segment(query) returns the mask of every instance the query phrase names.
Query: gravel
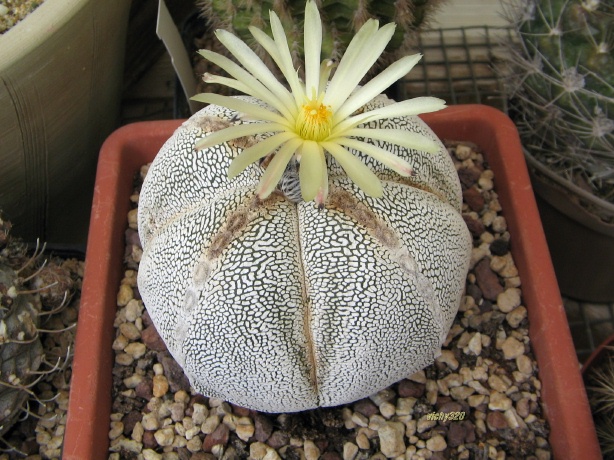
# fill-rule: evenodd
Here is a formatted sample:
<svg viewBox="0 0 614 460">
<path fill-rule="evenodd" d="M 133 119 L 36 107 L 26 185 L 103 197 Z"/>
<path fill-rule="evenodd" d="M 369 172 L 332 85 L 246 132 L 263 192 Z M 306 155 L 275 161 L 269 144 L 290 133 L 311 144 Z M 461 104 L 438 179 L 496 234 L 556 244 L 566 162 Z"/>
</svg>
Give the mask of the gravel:
<svg viewBox="0 0 614 460">
<path fill-rule="evenodd" d="M 37 384 L 31 388 L 32 395 L 24 412 L 24 417 L 5 434 L 0 445 L 0 460 L 24 459 L 28 460 L 51 459 L 60 459 L 68 406 L 73 351 L 83 274 L 84 263 L 76 259 L 64 260 L 52 257 L 46 267 L 60 267 L 60 271 L 72 280 L 69 287 L 63 282 L 59 282 L 55 285 L 68 290 L 72 295 L 63 307 L 61 302 L 64 297 L 63 291 L 53 292 L 49 288 L 39 292 L 44 311 L 53 313 L 42 316 L 39 333 L 45 350 L 45 365 L 40 369 L 45 372 Z M 47 286 L 51 284 L 49 279 L 43 279 L 41 286 Z"/>
<path fill-rule="evenodd" d="M 448 148 L 457 166 L 464 196 L 463 215 L 474 240 L 470 271 L 467 277 L 466 294 L 440 355 L 431 366 L 367 398 L 344 406 L 287 414 L 260 413 L 194 393 L 185 377 L 164 346 L 139 298 L 136 277 L 141 253 L 135 219 L 138 200 L 138 186 L 131 198 L 135 209 L 129 212 L 126 236 L 125 273 L 117 297 L 119 307 L 115 321 L 116 335 L 112 414 L 109 427 L 109 460 L 134 459 L 196 460 L 249 458 L 257 460 L 294 459 L 352 460 L 397 458 L 458 459 L 481 458 L 497 459 L 516 458 L 545 460 L 552 457 L 548 441 L 548 425 L 544 418 L 540 398 L 541 387 L 528 333 L 528 320 L 522 297 L 521 283 L 509 248 L 512 242 L 496 193 L 496 179 L 476 147 L 468 143 L 449 143 Z M 144 165 L 139 176 L 142 180 L 148 169 Z"/>
</svg>

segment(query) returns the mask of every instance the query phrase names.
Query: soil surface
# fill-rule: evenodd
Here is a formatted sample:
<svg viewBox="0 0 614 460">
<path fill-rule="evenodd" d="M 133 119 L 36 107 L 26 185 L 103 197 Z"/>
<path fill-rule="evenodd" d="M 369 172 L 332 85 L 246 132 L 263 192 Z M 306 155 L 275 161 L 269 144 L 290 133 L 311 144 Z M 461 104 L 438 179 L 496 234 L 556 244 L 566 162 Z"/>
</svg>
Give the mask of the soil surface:
<svg viewBox="0 0 614 460">
<path fill-rule="evenodd" d="M 0 0 L 0 35 L 6 32 L 42 4 L 44 0 Z"/>
</svg>

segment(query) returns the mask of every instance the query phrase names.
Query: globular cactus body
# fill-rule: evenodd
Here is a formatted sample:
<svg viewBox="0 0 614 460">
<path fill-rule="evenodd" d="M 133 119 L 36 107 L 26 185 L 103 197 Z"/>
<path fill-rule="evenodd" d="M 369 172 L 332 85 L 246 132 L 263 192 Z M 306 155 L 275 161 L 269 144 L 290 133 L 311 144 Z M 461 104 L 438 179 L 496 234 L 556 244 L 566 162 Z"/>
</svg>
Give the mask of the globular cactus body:
<svg viewBox="0 0 614 460">
<path fill-rule="evenodd" d="M 521 2 L 513 15 L 521 41 L 521 49 L 512 54 L 516 70 L 510 80 L 510 88 L 519 128 L 525 145 L 531 154 L 565 178 L 593 191 L 599 197 L 614 202 L 614 3 L 610 0 L 531 0 Z"/>
<path fill-rule="evenodd" d="M 405 179 L 365 154 L 354 152 L 384 183 L 384 196 L 376 199 L 365 195 L 345 174 L 337 161 L 328 157 L 329 197 L 322 209 L 285 189 L 283 178 L 277 191 L 262 201 L 253 193 L 263 173 L 263 167 L 253 163 L 237 179 L 227 179 L 229 163 L 249 143 L 249 139 L 226 143 L 197 151 L 193 145 L 206 134 L 237 119 L 237 113 L 211 104 L 186 122 L 163 147 L 148 172 L 139 200 L 139 232 L 144 250 L 139 271 L 139 289 L 147 309 L 172 354 L 182 366 L 197 391 L 251 408 L 270 412 L 295 411 L 350 402 L 369 395 L 434 362 L 460 304 L 471 251 L 471 239 L 460 213 L 460 184 L 453 164 L 443 144 L 436 153 L 425 153 L 377 140 L 376 144 L 411 162 L 420 174 Z M 439 143 L 432 131 L 416 116 L 369 122 L 369 128 L 397 128 L 424 135 Z M 391 103 L 385 98 L 375 98 L 363 111 Z"/>
</svg>

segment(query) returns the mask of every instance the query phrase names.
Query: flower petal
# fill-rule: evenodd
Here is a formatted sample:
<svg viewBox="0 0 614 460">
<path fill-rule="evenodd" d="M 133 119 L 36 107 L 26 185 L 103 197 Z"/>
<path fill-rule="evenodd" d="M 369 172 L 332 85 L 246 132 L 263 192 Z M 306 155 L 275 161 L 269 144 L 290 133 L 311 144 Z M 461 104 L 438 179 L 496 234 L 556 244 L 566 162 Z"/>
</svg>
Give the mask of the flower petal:
<svg viewBox="0 0 614 460">
<path fill-rule="evenodd" d="M 285 131 L 285 126 L 277 123 L 249 123 L 229 127 L 208 134 L 204 137 L 195 142 L 195 149 L 199 150 L 223 143 L 236 138 L 263 133 L 271 133 L 281 131 Z"/>
<path fill-rule="evenodd" d="M 235 177 L 239 174 L 249 165 L 271 153 L 281 145 L 296 136 L 293 133 L 281 132 L 265 139 L 250 147 L 245 149 L 236 157 L 232 161 L 228 170 L 228 177 L 231 179 Z"/>
<path fill-rule="evenodd" d="M 378 22 L 370 18 L 360 29 L 349 44 L 327 89 L 324 104 L 330 105 L 334 113 L 341 106 L 379 57 L 392 37 L 395 27 L 394 23 L 388 24 L 378 30 Z"/>
<path fill-rule="evenodd" d="M 376 146 L 354 139 L 344 138 L 336 139 L 336 142 L 364 153 L 370 156 L 401 175 L 407 177 L 413 175 L 413 168 L 407 161 L 388 151 Z"/>
<path fill-rule="evenodd" d="M 289 118 L 293 116 L 291 110 L 274 94 L 247 71 L 228 58 L 217 53 L 207 50 L 199 50 L 199 54 L 206 59 L 220 67 L 237 80 L 243 86 L 247 87 L 252 91 L 244 91 L 244 92 L 257 98 L 272 106 L 285 116 Z M 239 88 L 228 84 L 226 85 L 238 89 Z M 226 84 L 221 81 L 219 83 Z"/>
<path fill-rule="evenodd" d="M 370 101 L 381 93 L 399 79 L 408 74 L 421 58 L 422 54 L 415 54 L 410 56 L 406 56 L 396 61 L 367 83 L 352 94 L 342 105 L 335 114 L 335 122 L 341 121 L 349 116 L 358 109 Z"/>
<path fill-rule="evenodd" d="M 276 59 L 276 63 L 289 84 L 293 96 L 298 106 L 304 99 L 304 90 L 294 67 L 288 44 L 286 35 L 278 16 L 271 10 L 270 13 L 270 22 L 273 35 L 273 40 L 277 50 L 279 62 Z"/>
<path fill-rule="evenodd" d="M 320 59 L 322 43 L 322 27 L 320 14 L 314 0 L 308 0 L 305 9 L 304 36 L 305 72 L 305 87 L 307 96 L 312 98 L 312 93 L 319 94 L 320 90 L 319 86 L 320 76 Z"/>
<path fill-rule="evenodd" d="M 362 190 L 368 195 L 374 197 L 381 197 L 383 194 L 383 189 L 379 179 L 370 168 L 365 165 L 361 160 L 335 142 L 321 142 L 323 148 L 332 154 L 342 167 L 352 181 Z"/>
<path fill-rule="evenodd" d="M 434 153 L 438 152 L 440 148 L 440 144 L 429 138 L 423 135 L 405 130 L 401 129 L 381 129 L 359 128 L 354 128 L 344 132 L 344 137 L 358 137 L 374 139 L 392 143 L 409 149 L 413 149 L 430 153 Z M 329 139 L 332 141 L 335 139 Z"/>
<path fill-rule="evenodd" d="M 240 113 L 244 113 L 257 119 L 275 122 L 289 127 L 289 123 L 285 118 L 258 105 L 244 101 L 235 97 L 224 96 L 213 93 L 202 93 L 194 96 L 190 99 L 205 103 L 214 104 L 234 110 Z"/>
<path fill-rule="evenodd" d="M 309 201 L 313 200 L 318 192 L 322 187 L 323 168 L 326 171 L 326 164 L 323 149 L 314 141 L 304 141 L 302 148 L 299 172 L 299 177 L 302 197 L 304 201 Z"/>
<path fill-rule="evenodd" d="M 347 130 L 355 127 L 363 123 L 380 119 L 410 116 L 437 111 L 446 107 L 445 101 L 434 97 L 425 96 L 427 97 L 419 97 L 395 103 L 350 117 L 342 121 L 334 128 L 333 133 L 335 136 L 344 134 Z"/>
<path fill-rule="evenodd" d="M 275 154 L 265 171 L 261 179 L 256 192 L 260 199 L 265 199 L 270 195 L 280 181 L 283 174 L 288 163 L 294 154 L 296 150 L 302 141 L 296 137 L 286 142 Z"/>
<path fill-rule="evenodd" d="M 256 54 L 253 50 L 252 50 L 240 39 L 231 33 L 222 29 L 218 29 L 215 34 L 222 44 L 235 56 L 245 69 L 249 71 L 255 77 L 266 87 L 281 100 L 292 113 L 296 113 L 297 109 L 292 96 L 289 92 L 277 79 L 269 69 Z"/>
</svg>

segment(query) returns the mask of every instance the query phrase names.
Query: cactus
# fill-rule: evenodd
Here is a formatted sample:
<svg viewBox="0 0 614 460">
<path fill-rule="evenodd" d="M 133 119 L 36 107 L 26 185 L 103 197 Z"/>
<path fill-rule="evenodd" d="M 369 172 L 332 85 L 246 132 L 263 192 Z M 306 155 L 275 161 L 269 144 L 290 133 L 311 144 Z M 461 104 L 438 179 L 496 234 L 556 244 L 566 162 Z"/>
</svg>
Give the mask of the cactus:
<svg viewBox="0 0 614 460">
<path fill-rule="evenodd" d="M 359 0 L 340 1 L 320 0 L 318 6 L 325 25 L 322 47 L 322 57 L 336 60 L 342 56 L 351 39 L 364 23 L 370 18 L 378 19 L 382 25 L 393 21 L 398 25 L 395 33 L 381 57 L 368 76 L 376 74 L 399 57 L 407 53 L 418 30 L 425 28 L 434 11 L 442 4 L 444 0 L 385 0 L 374 2 Z M 281 20 L 288 39 L 295 67 L 302 73 L 301 64 L 304 60 L 302 38 L 304 18 L 305 0 L 266 0 L 262 1 L 200 0 L 199 5 L 203 15 L 209 22 L 213 29 L 225 29 L 236 35 L 257 51 L 259 55 L 272 70 L 277 70 L 268 55 L 252 36 L 249 30 L 251 25 L 262 29 L 270 35 L 269 10 L 275 11 Z"/>
<path fill-rule="evenodd" d="M 60 311 L 66 304 L 74 287 L 70 272 L 65 268 L 52 262 L 38 263 L 44 249 L 36 248 L 32 256 L 28 256 L 26 245 L 10 235 L 11 224 L 0 214 L 0 435 L 6 433 L 22 414 L 29 401 L 38 399 L 33 388 L 38 381 L 60 369 L 61 356 L 56 364 L 47 362 L 44 347 L 40 335 L 41 318 Z"/>
<path fill-rule="evenodd" d="M 510 78 L 510 92 L 518 126 L 525 145 L 531 155 L 566 179 L 590 191 L 595 195 L 614 203 L 614 6 L 611 0 L 523 0 L 511 14 L 520 38 L 521 47 L 512 49 L 512 60 L 517 70 Z"/>
<path fill-rule="evenodd" d="M 14 423 L 22 412 L 22 407 L 31 394 L 28 387 L 35 379 L 35 373 L 43 361 L 43 350 L 38 334 L 38 320 L 41 307 L 35 296 L 23 288 L 21 274 L 15 267 L 23 267 L 27 265 L 25 254 L 25 246 L 20 244 L 8 235 L 11 225 L 0 218 L 0 367 L 0 434 L 4 434 Z"/>
</svg>

